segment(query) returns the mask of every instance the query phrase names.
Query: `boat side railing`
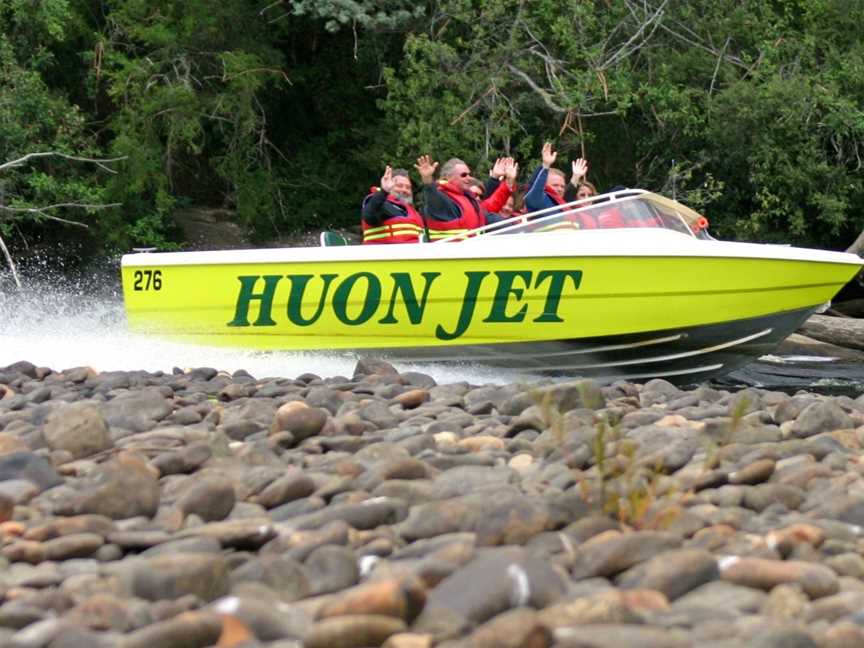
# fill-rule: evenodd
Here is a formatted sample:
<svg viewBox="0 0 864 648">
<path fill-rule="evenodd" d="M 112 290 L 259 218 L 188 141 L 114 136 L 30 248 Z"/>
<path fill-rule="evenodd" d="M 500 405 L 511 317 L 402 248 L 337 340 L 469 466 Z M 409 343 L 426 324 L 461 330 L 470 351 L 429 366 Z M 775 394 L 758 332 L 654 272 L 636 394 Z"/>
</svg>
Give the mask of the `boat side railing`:
<svg viewBox="0 0 864 648">
<path fill-rule="evenodd" d="M 627 189 L 596 196 L 588 197 L 539 210 L 511 217 L 511 218 L 435 241 L 436 243 L 461 241 L 479 236 L 506 234 L 530 224 L 534 226 L 541 226 L 546 223 L 574 213 L 596 207 L 600 204 L 606 206 L 643 196 L 654 196 L 650 192 L 640 189 Z M 685 220 L 678 215 L 684 228 L 691 230 Z"/>
</svg>

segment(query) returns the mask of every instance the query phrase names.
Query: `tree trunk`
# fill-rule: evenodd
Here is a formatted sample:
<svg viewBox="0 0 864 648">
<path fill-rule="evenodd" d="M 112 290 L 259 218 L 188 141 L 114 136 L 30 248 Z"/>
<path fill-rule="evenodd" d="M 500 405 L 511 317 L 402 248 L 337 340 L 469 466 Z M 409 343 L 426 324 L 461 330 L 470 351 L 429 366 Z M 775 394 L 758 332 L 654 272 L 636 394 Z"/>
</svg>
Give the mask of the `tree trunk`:
<svg viewBox="0 0 864 648">
<path fill-rule="evenodd" d="M 856 349 L 864 351 L 864 320 L 849 318 L 840 318 L 821 315 L 813 315 L 800 327 L 799 332 L 814 339 L 844 347 Z"/>
</svg>

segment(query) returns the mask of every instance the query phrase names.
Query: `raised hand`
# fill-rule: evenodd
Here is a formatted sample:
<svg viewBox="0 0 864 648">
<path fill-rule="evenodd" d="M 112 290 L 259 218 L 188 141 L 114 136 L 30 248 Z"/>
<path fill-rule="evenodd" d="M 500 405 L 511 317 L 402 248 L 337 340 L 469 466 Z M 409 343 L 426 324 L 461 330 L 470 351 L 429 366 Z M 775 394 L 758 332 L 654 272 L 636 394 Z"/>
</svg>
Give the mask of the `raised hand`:
<svg viewBox="0 0 864 648">
<path fill-rule="evenodd" d="M 572 169 L 571 184 L 577 185 L 586 177 L 588 169 L 588 164 L 586 160 L 582 158 L 579 158 L 571 163 Z"/>
<path fill-rule="evenodd" d="M 512 158 L 507 158 L 507 163 L 505 169 L 505 177 L 507 182 L 511 187 L 515 186 L 516 180 L 518 176 L 518 163 Z"/>
<path fill-rule="evenodd" d="M 434 175 L 438 167 L 438 163 L 433 161 L 430 155 L 421 155 L 417 160 L 415 167 L 421 177 L 423 184 L 431 184 L 434 180 Z"/>
<path fill-rule="evenodd" d="M 380 181 L 380 188 L 384 191 L 388 193 L 392 190 L 394 182 L 392 175 L 392 169 L 389 165 L 385 167 L 385 171 Z"/>
<path fill-rule="evenodd" d="M 491 178 L 499 179 L 506 175 L 506 160 L 509 158 L 497 158 L 489 174 Z"/>
<path fill-rule="evenodd" d="M 551 168 L 555 161 L 557 157 L 557 152 L 553 151 L 552 144 L 547 141 L 543 146 L 541 154 L 542 158 L 542 165 L 547 169 Z"/>
</svg>

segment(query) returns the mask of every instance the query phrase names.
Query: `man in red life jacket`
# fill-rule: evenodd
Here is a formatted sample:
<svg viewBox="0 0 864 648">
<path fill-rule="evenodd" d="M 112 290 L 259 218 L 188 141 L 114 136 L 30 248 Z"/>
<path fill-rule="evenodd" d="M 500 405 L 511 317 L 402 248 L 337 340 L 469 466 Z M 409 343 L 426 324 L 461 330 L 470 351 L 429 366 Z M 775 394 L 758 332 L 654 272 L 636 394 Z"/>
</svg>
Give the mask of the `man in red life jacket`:
<svg viewBox="0 0 864 648">
<path fill-rule="evenodd" d="M 497 161 L 493 171 L 498 170 L 506 182 L 501 182 L 492 195 L 480 201 L 470 189 L 474 180 L 470 169 L 464 161 L 454 158 L 445 162 L 441 169 L 441 180 L 436 184 L 434 178 L 439 163 L 433 161 L 429 155 L 419 156 L 415 167 L 421 175 L 425 202 L 424 210 L 430 238 L 433 241 L 464 233 L 500 219 L 493 214 L 502 208 L 512 193 L 519 166 L 510 158 L 502 158 Z"/>
<path fill-rule="evenodd" d="M 380 189 L 369 194 L 363 202 L 362 213 L 363 244 L 416 243 L 421 239 L 425 229 L 423 219 L 413 206 L 413 192 L 410 178 L 407 170 L 401 169 L 392 170 L 388 165 L 381 179 Z"/>
</svg>

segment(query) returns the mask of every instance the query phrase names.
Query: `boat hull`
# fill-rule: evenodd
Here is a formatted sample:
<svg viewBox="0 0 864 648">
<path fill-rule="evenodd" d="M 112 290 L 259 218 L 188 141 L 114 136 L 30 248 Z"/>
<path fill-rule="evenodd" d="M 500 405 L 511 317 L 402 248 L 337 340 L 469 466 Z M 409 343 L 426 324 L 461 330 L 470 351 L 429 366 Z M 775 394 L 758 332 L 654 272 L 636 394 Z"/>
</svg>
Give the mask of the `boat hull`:
<svg viewBox="0 0 864 648">
<path fill-rule="evenodd" d="M 128 321 L 133 330 L 189 342 L 266 350 L 347 350 L 416 362 L 477 362 L 541 373 L 641 378 L 657 375 L 706 377 L 725 372 L 770 349 L 831 297 L 857 272 L 861 261 L 849 255 L 752 245 L 695 242 L 668 231 L 632 234 L 598 231 L 571 237 L 508 236 L 504 244 L 479 240 L 450 245 L 414 245 L 221 253 L 140 254 L 124 257 L 122 275 Z"/>
<path fill-rule="evenodd" d="M 768 354 L 784 339 L 798 328 L 816 309 L 806 308 L 782 313 L 715 324 L 615 336 L 552 341 L 501 344 L 456 346 L 445 349 L 375 349 L 362 351 L 363 355 L 387 358 L 395 362 L 453 367 L 477 364 L 511 370 L 515 368 L 530 374 L 555 377 L 576 375 L 611 380 L 643 380 L 662 378 L 678 384 L 691 384 L 724 375 L 762 355 Z"/>
</svg>

